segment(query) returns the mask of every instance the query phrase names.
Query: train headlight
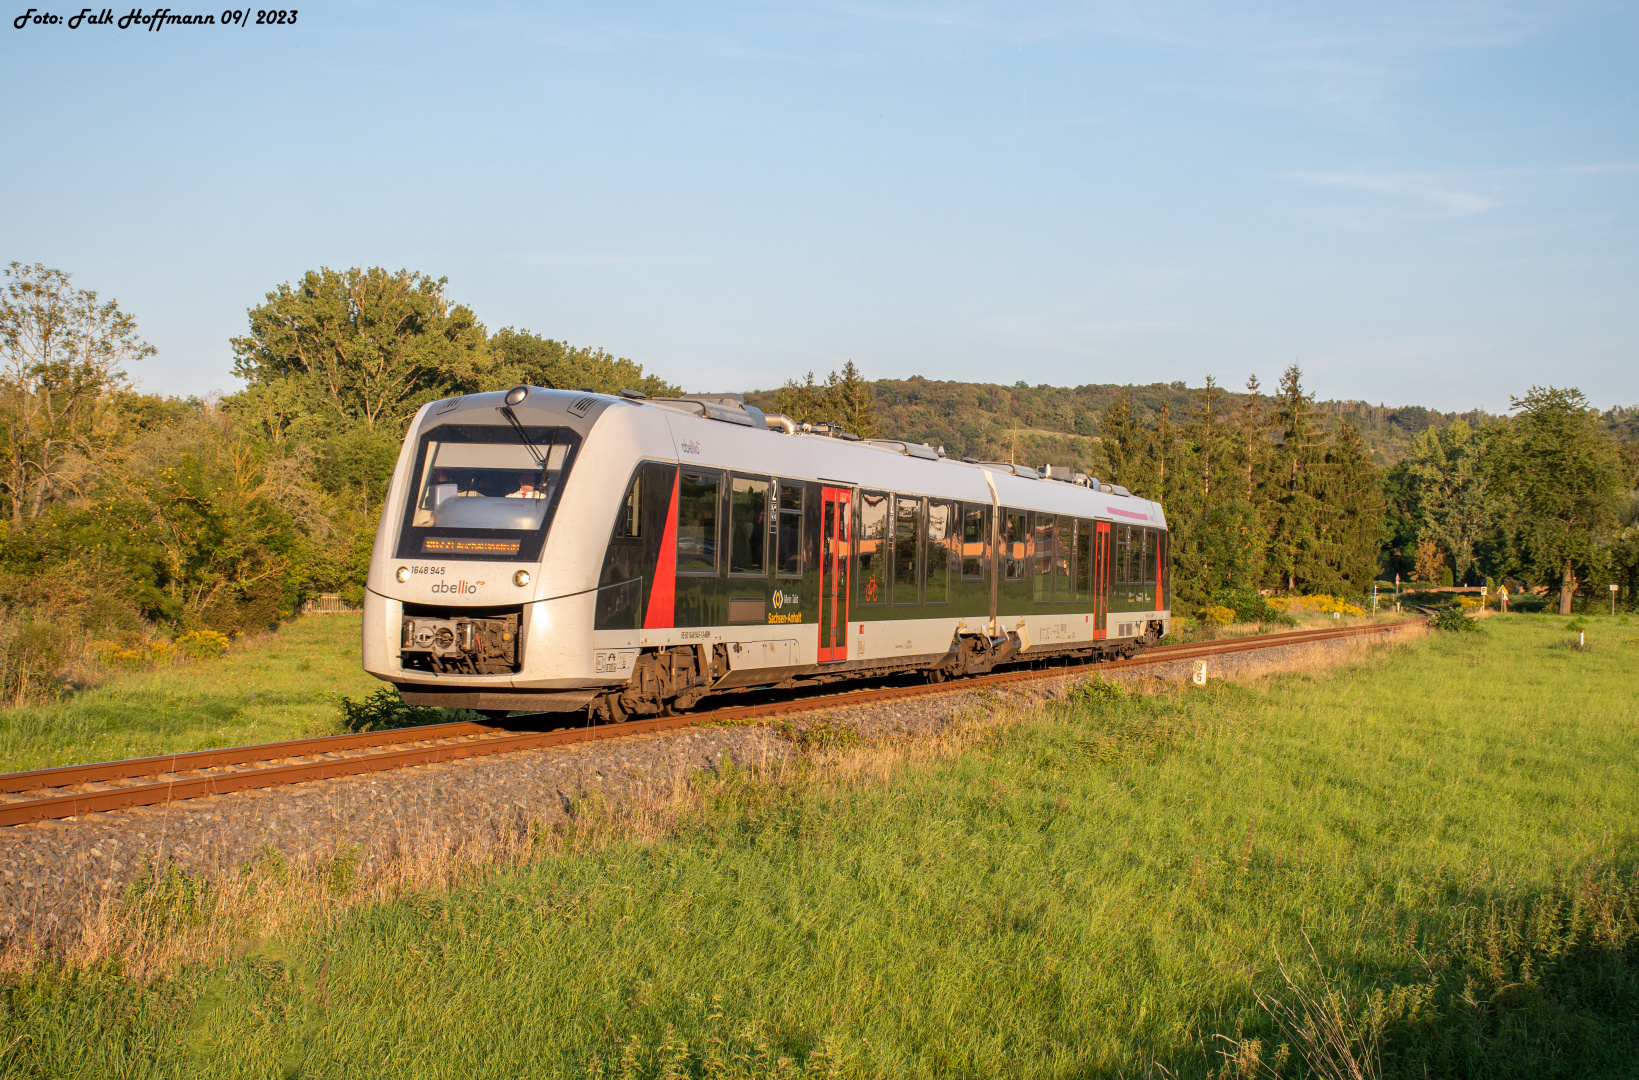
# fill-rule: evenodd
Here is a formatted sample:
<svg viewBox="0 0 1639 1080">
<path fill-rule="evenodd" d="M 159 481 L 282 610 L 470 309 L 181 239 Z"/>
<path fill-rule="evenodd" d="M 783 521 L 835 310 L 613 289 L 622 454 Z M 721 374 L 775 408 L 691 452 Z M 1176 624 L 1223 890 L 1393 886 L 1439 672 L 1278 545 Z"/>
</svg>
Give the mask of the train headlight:
<svg viewBox="0 0 1639 1080">
<path fill-rule="evenodd" d="M 406 566 L 400 566 L 396 572 L 396 578 L 400 583 L 407 582 L 410 576 L 410 569 Z"/>
<path fill-rule="evenodd" d="M 529 395 L 529 386 L 521 384 L 508 391 L 504 399 L 506 406 L 514 406 L 522 402 Z"/>
<path fill-rule="evenodd" d="M 527 570 L 518 570 L 513 576 L 513 581 L 516 586 L 521 587 L 527 586 L 531 580 L 531 576 Z"/>
</svg>

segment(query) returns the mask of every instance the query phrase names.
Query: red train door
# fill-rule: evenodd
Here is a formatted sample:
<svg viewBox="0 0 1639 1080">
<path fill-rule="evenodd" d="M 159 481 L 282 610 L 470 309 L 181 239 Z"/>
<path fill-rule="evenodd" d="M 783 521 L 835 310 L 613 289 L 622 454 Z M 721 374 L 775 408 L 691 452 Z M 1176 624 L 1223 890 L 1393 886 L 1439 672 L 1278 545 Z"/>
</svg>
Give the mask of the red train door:
<svg viewBox="0 0 1639 1080">
<path fill-rule="evenodd" d="M 819 637 L 818 660 L 823 662 L 847 660 L 847 632 L 849 616 L 849 568 L 851 564 L 851 489 L 824 487 L 822 491 L 819 593 Z"/>
<path fill-rule="evenodd" d="M 1103 639 L 1107 637 L 1107 623 L 1111 570 L 1111 525 L 1106 522 L 1096 522 L 1092 574 L 1094 614 L 1094 639 Z"/>
</svg>

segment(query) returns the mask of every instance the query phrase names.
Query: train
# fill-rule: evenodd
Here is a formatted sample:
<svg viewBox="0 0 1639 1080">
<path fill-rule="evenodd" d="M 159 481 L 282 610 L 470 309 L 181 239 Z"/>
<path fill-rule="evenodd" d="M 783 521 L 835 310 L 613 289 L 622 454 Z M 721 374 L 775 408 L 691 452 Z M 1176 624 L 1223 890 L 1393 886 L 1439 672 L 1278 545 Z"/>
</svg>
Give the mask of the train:
<svg viewBox="0 0 1639 1080">
<path fill-rule="evenodd" d="M 727 395 L 668 398 L 522 386 L 429 402 L 413 419 L 398 457 L 371 555 L 363 607 L 362 657 L 365 671 L 396 686 L 405 703 L 486 713 L 582 713 L 593 723 L 687 710 L 708 696 L 912 674 L 939 681 L 1052 658 L 1110 659 L 1132 655 L 1166 635 L 1171 622 L 1168 526 L 1161 504 L 1060 465 L 1035 467 L 954 457 L 924 443 L 860 437 L 831 423 L 799 423 Z"/>
</svg>

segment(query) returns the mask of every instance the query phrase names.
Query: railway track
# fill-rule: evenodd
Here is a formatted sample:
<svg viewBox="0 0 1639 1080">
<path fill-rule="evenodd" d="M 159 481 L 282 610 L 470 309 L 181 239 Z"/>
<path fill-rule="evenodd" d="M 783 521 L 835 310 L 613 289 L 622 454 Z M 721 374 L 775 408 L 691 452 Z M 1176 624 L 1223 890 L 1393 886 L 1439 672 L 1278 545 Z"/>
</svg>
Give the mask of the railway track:
<svg viewBox="0 0 1639 1080">
<path fill-rule="evenodd" d="M 0 774 L 0 827 L 234 792 L 566 744 L 625 737 L 704 723 L 800 713 L 900 698 L 966 692 L 982 687 L 1220 656 L 1231 653 L 1391 632 L 1416 620 L 1395 623 L 1301 631 L 1152 648 L 1131 659 L 1011 671 L 940 683 L 859 689 L 754 705 L 709 709 L 617 724 L 522 732 L 499 724 L 460 722 Z"/>
</svg>

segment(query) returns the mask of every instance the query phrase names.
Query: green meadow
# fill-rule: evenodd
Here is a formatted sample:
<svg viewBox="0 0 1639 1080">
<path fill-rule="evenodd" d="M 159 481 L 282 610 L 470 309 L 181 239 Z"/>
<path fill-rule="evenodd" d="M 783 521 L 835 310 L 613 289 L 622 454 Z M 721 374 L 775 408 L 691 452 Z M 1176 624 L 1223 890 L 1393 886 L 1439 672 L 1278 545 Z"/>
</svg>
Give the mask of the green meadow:
<svg viewBox="0 0 1639 1080">
<path fill-rule="evenodd" d="M 665 831 L 632 841 L 596 805 L 585 806 L 544 855 L 389 900 L 345 904 L 347 877 L 330 874 L 337 915 L 245 945 L 231 958 L 181 963 L 139 982 L 115 962 L 8 976 L 0 1027 L 0 1068 L 23 1077 L 642 1077 L 1635 1076 L 1639 1048 L 1639 624 L 1585 616 L 1589 648 L 1576 650 L 1568 619 L 1525 615 L 1381 649 L 1337 668 L 1137 696 L 1091 682 L 1066 699 L 1024 712 L 998 699 L 942 742 L 862 744 L 843 737 L 794 765 L 698 776 Z M 208 889 L 166 879 L 128 901 L 134 922 L 213 918 Z M 282 870 L 260 867 L 259 888 L 279 889 Z"/>
<path fill-rule="evenodd" d="M 184 662 L 147 671 L 118 675 L 49 703 L 0 710 L 0 771 L 13 771 L 281 740 L 340 731 L 339 696 L 361 699 L 383 685 L 360 668 L 360 618 L 357 614 L 301 617 L 285 624 L 278 630 L 232 646 L 222 657 Z"/>
</svg>

